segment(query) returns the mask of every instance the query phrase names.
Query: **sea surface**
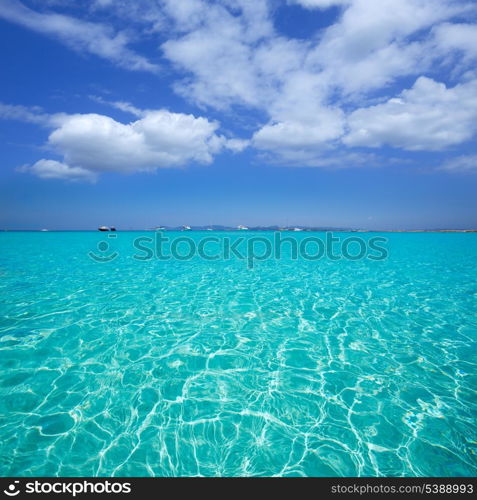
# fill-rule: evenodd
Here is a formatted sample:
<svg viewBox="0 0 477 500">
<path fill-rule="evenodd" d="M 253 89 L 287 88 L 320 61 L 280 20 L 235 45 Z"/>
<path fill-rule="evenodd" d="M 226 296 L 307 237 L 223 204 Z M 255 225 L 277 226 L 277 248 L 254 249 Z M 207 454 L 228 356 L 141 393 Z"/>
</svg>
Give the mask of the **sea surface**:
<svg viewBox="0 0 477 500">
<path fill-rule="evenodd" d="M 252 266 L 240 258 L 142 259 L 148 253 L 133 248 L 135 238 L 155 236 L 151 233 L 119 232 L 114 236 L 97 232 L 2 232 L 0 236 L 0 476 L 477 476 L 477 234 L 418 233 L 354 234 L 367 240 L 377 235 L 387 238 L 388 257 L 384 260 L 306 259 L 285 249 L 280 259 L 257 260 Z M 272 237 L 272 233 L 200 233 L 174 233 L 197 242 L 203 237 L 232 238 Z M 92 251 L 103 258 L 118 253 L 110 262 L 97 262 L 87 254 Z M 311 233 L 286 233 L 299 242 Z M 312 233 L 324 239 L 325 233 Z"/>
</svg>

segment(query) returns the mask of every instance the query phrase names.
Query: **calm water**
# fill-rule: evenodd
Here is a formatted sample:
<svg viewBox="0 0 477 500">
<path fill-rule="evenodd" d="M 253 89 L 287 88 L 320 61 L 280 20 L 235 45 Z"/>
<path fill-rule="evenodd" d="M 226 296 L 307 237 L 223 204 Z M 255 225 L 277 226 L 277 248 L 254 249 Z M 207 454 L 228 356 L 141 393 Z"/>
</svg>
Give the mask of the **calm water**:
<svg viewBox="0 0 477 500">
<path fill-rule="evenodd" d="M 105 235 L 92 233 L 0 233 L 0 475 L 123 476 L 135 475 L 178 476 L 282 475 L 286 476 L 477 475 L 477 234 L 388 234 L 389 258 L 385 261 L 295 261 L 286 257 L 257 263 L 251 270 L 240 260 L 134 261 L 132 241 L 139 233 L 120 233 L 110 242 L 120 255 L 109 263 L 98 264 L 86 256 Z M 206 233 L 187 233 L 196 240 Z"/>
</svg>

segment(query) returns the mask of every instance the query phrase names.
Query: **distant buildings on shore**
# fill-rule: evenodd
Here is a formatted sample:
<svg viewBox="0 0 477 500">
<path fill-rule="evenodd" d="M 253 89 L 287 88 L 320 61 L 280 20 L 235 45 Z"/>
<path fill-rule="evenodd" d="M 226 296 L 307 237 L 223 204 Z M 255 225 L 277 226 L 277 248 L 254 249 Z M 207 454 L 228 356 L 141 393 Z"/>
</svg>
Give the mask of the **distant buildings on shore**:
<svg viewBox="0 0 477 500">
<path fill-rule="evenodd" d="M 211 226 L 180 226 L 176 227 L 170 226 L 160 226 L 148 228 L 127 228 L 122 231 L 138 232 L 143 231 L 168 231 L 172 232 L 183 231 L 239 231 L 243 230 L 254 231 L 266 231 L 315 232 L 351 232 L 374 233 L 477 233 L 477 229 L 361 229 L 337 227 L 309 227 L 305 226 L 293 227 L 269 226 L 258 226 L 254 227 L 240 226 L 221 226 L 213 225 Z M 92 229 L 24 229 L 0 228 L 0 232 L 88 232 Z M 96 229 L 102 232 L 117 231 L 114 226 L 101 226 Z"/>
<path fill-rule="evenodd" d="M 414 230 L 398 229 L 386 230 L 374 229 L 376 230 L 336 227 L 324 227 L 302 226 L 291 227 L 285 226 L 247 226 L 243 225 L 233 226 L 214 225 L 204 226 L 195 226 L 183 225 L 181 226 L 158 226 L 146 229 L 148 231 L 239 231 L 262 231 L 317 232 L 331 231 L 340 232 L 365 232 L 378 233 L 406 232 L 410 233 L 431 232 L 457 232 L 462 233 L 477 232 L 477 229 L 422 229 Z M 104 232 L 117 230 L 114 226 L 100 226 L 97 230 Z M 136 231 L 139 229 L 128 229 L 131 231 Z M 46 228 L 40 231 L 48 231 Z"/>
<path fill-rule="evenodd" d="M 146 229 L 149 231 L 290 231 L 294 232 L 311 231 L 353 231 L 353 229 L 347 228 L 323 227 L 316 227 L 298 226 L 294 227 L 272 226 L 248 226 L 244 225 L 232 226 L 217 225 L 199 226 L 191 226 L 187 225 L 177 226 L 163 226 L 161 225 Z"/>
</svg>

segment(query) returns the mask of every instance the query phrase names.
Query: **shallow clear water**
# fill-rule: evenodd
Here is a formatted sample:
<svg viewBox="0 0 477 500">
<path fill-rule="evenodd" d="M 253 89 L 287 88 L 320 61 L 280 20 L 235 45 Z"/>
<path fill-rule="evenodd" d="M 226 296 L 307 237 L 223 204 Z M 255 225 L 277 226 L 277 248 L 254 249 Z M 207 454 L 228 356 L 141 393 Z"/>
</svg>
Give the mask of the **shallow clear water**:
<svg viewBox="0 0 477 500">
<path fill-rule="evenodd" d="M 286 257 L 259 262 L 251 269 L 241 260 L 134 261 L 131 241 L 140 233 L 120 233 L 110 243 L 120 254 L 115 260 L 100 265 L 86 256 L 105 237 L 104 233 L 0 233 L 0 475 L 122 476 L 269 475 L 342 476 L 477 475 L 477 234 L 387 234 L 389 257 L 386 261 L 308 261 Z M 205 233 L 187 233 L 196 240 Z"/>
</svg>

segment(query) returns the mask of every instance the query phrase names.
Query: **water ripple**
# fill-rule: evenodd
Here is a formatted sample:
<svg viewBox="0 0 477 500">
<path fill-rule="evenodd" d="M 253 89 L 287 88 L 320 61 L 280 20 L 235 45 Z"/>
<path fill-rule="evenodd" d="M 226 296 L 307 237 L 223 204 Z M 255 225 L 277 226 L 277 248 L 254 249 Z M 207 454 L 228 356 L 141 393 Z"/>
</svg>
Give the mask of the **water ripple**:
<svg viewBox="0 0 477 500">
<path fill-rule="evenodd" d="M 477 282 L 475 270 L 476 235 L 391 235 L 391 256 L 387 262 L 311 262 L 286 260 L 261 262 L 251 271 L 241 262 L 138 262 L 126 258 L 104 265 L 88 261 L 85 249 L 94 248 L 98 235 L 86 233 L 16 234 L 2 234 L 0 301 L 0 474 L 4 476 L 238 476 L 398 476 L 407 475 L 460 476 L 477 474 Z M 134 235 L 120 234 L 124 249 Z"/>
</svg>

